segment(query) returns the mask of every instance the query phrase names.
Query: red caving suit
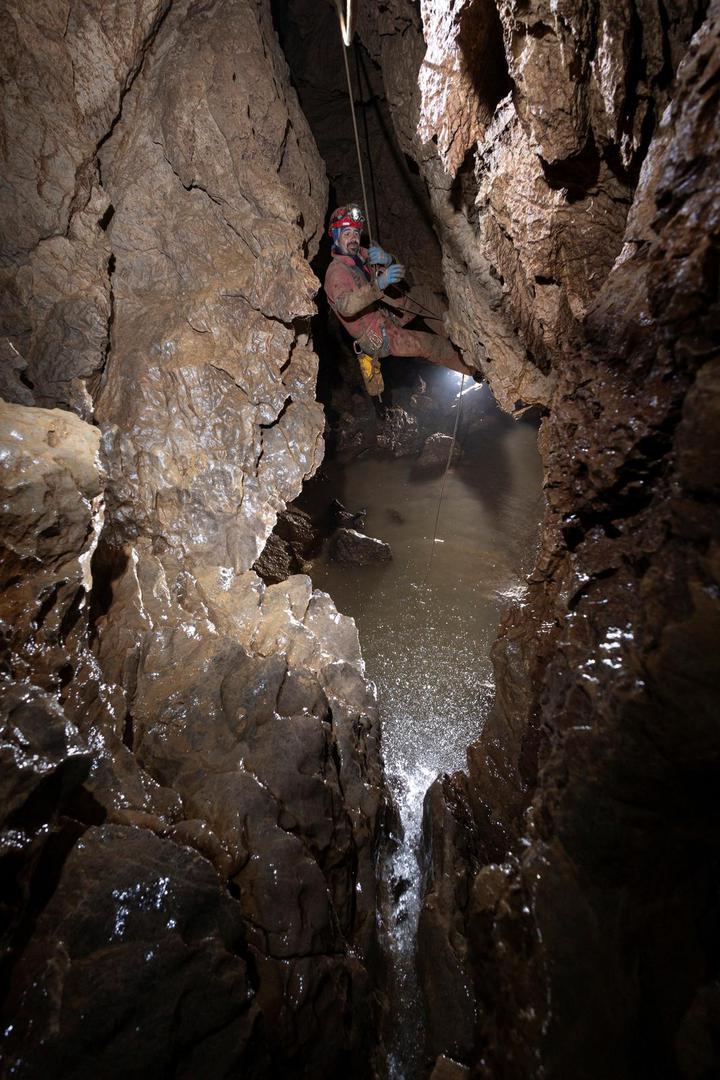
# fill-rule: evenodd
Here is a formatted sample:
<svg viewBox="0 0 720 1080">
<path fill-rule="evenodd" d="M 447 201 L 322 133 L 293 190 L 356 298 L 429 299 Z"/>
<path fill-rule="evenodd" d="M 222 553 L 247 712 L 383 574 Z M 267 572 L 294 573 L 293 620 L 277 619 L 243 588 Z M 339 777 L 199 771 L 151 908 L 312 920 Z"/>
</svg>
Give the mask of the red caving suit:
<svg viewBox="0 0 720 1080">
<path fill-rule="evenodd" d="M 380 305 L 386 298 L 377 284 L 375 269 L 367 264 L 367 250 L 363 248 L 359 251 L 366 270 L 358 266 L 352 256 L 334 252 L 325 276 L 324 287 L 330 305 L 344 327 L 365 353 L 381 357 L 390 355 L 422 358 L 465 374 L 469 372 L 459 354 L 448 340 L 435 334 L 403 329 L 403 324 L 414 317 L 414 313 L 408 312 L 395 315 Z"/>
</svg>

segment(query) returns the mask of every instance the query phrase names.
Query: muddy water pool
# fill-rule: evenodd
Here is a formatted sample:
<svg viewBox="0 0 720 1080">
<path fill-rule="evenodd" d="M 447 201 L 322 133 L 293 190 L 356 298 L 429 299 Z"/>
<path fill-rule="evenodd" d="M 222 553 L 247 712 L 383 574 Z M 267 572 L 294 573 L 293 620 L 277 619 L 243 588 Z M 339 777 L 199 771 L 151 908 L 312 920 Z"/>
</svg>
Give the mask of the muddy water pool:
<svg viewBox="0 0 720 1080">
<path fill-rule="evenodd" d="M 366 454 L 344 467 L 328 459 L 309 496 L 308 509 L 336 496 L 350 509 L 367 508 L 366 532 L 391 544 L 393 561 L 369 566 L 339 565 L 322 556 L 313 563 L 314 587 L 329 591 L 340 611 L 356 618 L 368 675 L 377 685 L 383 728 L 383 750 L 388 779 L 402 819 L 404 839 L 387 863 L 388 886 L 396 898 L 387 934 L 394 975 L 390 1080 L 409 1080 L 417 1076 L 422 1055 L 422 1024 L 414 962 L 414 948 L 420 900 L 419 846 L 424 793 L 438 774 L 464 768 L 466 747 L 481 731 L 493 694 L 490 650 L 503 608 L 524 592 L 524 580 L 533 563 L 542 508 L 541 475 L 536 423 L 513 421 L 497 408 L 488 389 L 465 383 L 457 439 L 463 456 L 447 473 L 436 535 L 435 523 L 444 474 L 421 475 L 412 459 Z M 451 435 L 459 402 L 460 377 L 440 369 L 429 373 L 432 396 L 443 401 L 444 431 Z"/>
</svg>

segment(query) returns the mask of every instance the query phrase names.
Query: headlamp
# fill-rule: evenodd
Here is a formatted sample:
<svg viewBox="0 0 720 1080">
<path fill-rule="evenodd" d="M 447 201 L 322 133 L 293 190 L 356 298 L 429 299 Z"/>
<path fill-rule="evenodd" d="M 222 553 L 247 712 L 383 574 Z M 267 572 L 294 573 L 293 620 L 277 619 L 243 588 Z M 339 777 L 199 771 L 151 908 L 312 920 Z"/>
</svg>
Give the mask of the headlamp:
<svg viewBox="0 0 720 1080">
<path fill-rule="evenodd" d="M 331 216 L 329 226 L 328 233 L 332 238 L 334 229 L 354 228 L 362 232 L 365 225 L 365 218 L 362 210 L 358 204 L 351 203 L 346 206 L 336 209 Z"/>
</svg>

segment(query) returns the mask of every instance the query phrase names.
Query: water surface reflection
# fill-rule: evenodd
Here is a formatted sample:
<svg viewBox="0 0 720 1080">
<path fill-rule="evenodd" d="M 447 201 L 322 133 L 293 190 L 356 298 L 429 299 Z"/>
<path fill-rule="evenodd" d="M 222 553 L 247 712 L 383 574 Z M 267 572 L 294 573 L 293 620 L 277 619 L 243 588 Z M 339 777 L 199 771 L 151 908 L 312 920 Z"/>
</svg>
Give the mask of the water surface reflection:
<svg viewBox="0 0 720 1080">
<path fill-rule="evenodd" d="M 350 508 L 368 507 L 366 532 L 390 543 L 394 561 L 376 566 L 340 566 L 320 557 L 313 568 L 314 585 L 330 592 L 339 610 L 356 618 L 369 678 L 377 684 L 383 725 L 383 749 L 389 780 L 400 811 L 406 837 L 388 866 L 389 885 L 396 898 L 388 942 L 394 965 L 393 1041 L 389 1075 L 392 1080 L 409 1080 L 418 1074 L 422 1053 L 421 1015 L 413 959 L 420 895 L 418 855 L 424 793 L 438 773 L 464 768 L 466 747 L 480 732 L 493 694 L 490 649 L 501 613 L 509 599 L 520 597 L 532 564 L 541 510 L 541 472 L 535 424 L 515 422 L 500 412 L 486 387 L 464 394 L 458 436 L 463 458 L 447 474 L 436 538 L 433 534 L 443 475 L 421 476 L 412 459 L 365 456 L 346 466 L 326 461 L 323 481 L 316 481 L 306 505 L 338 497 Z M 431 372 L 433 396 L 445 393 L 446 433 L 452 433 L 460 386 L 453 373 Z"/>
</svg>

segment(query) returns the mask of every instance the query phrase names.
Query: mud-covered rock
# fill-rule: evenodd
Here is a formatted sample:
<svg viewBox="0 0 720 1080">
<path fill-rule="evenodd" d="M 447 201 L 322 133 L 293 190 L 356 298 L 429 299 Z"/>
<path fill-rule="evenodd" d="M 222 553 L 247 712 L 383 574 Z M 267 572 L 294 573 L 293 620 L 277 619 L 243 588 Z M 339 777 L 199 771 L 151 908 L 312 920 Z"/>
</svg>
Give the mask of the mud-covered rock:
<svg viewBox="0 0 720 1080">
<path fill-rule="evenodd" d="M 720 744 L 714 717 L 719 691 L 715 659 L 720 645 L 716 540 L 720 526 L 713 466 L 717 455 L 715 350 L 720 318 L 713 270 L 719 246 L 720 145 L 717 128 L 720 6 L 713 2 L 679 69 L 674 92 L 643 166 L 621 253 L 588 309 L 580 347 L 565 359 L 541 436 L 548 502 L 541 549 L 521 605 L 505 617 L 495 649 L 497 696 L 481 736 L 468 752 L 467 804 L 445 800 L 439 812 L 455 819 L 444 831 L 459 837 L 451 857 L 435 843 L 433 864 L 454 915 L 443 914 L 442 929 L 458 924 L 452 954 L 465 942 L 479 1006 L 474 1048 L 464 1060 L 481 1076 L 527 1077 L 538 1069 L 556 1076 L 710 1075 L 718 1069 L 717 1044 L 711 1039 L 712 986 L 717 973 L 709 927 L 720 910 L 720 897 L 705 868 L 717 854 L 717 813 L 712 800 L 720 768 Z M 518 44 L 526 60 L 557 47 L 553 33 Z M 451 885 L 459 879 L 469 882 L 463 900 L 450 900 Z M 587 121 L 567 114 L 564 140 Z M 423 968 L 433 981 L 430 951 Z M 557 92 L 574 94 L 571 81 Z"/>
<path fill-rule="evenodd" d="M 391 547 L 385 542 L 377 538 L 366 535 L 350 528 L 341 528 L 336 531 L 331 539 L 329 548 L 330 558 L 338 562 L 359 565 L 388 561 L 392 559 Z"/>
<path fill-rule="evenodd" d="M 415 464 L 416 468 L 426 471 L 437 471 L 444 468 L 450 463 L 456 463 L 461 455 L 461 449 L 452 436 L 440 433 L 434 433 L 426 438 L 419 456 Z"/>
<path fill-rule="evenodd" d="M 295 571 L 293 554 L 288 543 L 274 532 L 269 536 L 265 546 L 252 568 L 262 579 L 267 584 L 276 584 L 286 579 Z"/>
<path fill-rule="evenodd" d="M 395 457 L 407 456 L 417 452 L 421 437 L 419 433 L 417 419 L 399 405 L 386 408 L 379 423 L 376 438 L 377 446 L 383 450 L 388 451 Z"/>
<path fill-rule="evenodd" d="M 289 544 L 296 555 L 310 556 L 321 543 L 320 533 L 315 527 L 309 514 L 295 506 L 284 509 L 279 515 L 275 528 L 276 533 Z"/>
</svg>

